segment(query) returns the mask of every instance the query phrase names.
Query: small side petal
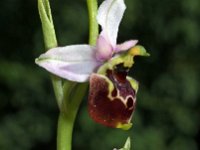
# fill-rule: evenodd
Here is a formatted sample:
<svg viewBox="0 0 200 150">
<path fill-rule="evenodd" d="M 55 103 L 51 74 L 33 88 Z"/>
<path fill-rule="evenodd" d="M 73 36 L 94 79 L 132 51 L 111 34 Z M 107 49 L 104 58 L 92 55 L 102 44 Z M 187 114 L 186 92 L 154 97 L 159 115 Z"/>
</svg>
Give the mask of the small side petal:
<svg viewBox="0 0 200 150">
<path fill-rule="evenodd" d="M 71 45 L 73 46 L 60 47 L 51 49 L 45 53 L 40 56 L 40 57 L 36 59 L 36 64 L 44 68 L 48 71 L 62 78 L 73 81 L 79 82 L 83 82 L 87 81 L 91 73 L 95 71 L 99 64 L 100 63 L 96 61 L 95 56 L 95 47 L 94 47 L 87 45 Z"/>
<path fill-rule="evenodd" d="M 116 52 L 125 51 L 135 46 L 138 42 L 138 40 L 131 40 L 127 41 L 123 43 L 117 45 L 115 51 Z"/>
<path fill-rule="evenodd" d="M 97 51 L 96 56 L 98 60 L 103 61 L 110 59 L 112 57 L 113 51 L 112 46 L 108 43 L 104 37 L 100 35 L 97 40 L 97 44 L 96 45 Z"/>
<path fill-rule="evenodd" d="M 124 12 L 126 8 L 125 3 L 124 5 L 124 0 L 105 0 L 100 6 L 98 11 L 97 20 L 100 25 L 101 25 L 103 33 L 105 34 L 102 34 L 106 37 L 104 37 L 114 48 L 116 45 L 116 43 L 118 31 L 119 25 L 123 16 Z"/>
</svg>

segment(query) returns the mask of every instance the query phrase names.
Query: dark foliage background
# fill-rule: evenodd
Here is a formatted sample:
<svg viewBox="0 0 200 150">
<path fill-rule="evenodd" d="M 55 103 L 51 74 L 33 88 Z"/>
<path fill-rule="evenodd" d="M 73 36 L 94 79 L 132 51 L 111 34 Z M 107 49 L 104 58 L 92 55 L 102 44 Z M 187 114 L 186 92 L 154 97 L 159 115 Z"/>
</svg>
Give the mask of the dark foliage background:
<svg viewBox="0 0 200 150">
<path fill-rule="evenodd" d="M 124 143 L 127 136 L 131 136 L 134 150 L 196 150 L 200 149 L 200 96 L 199 92 L 200 86 L 200 13 L 199 8 L 200 4 L 200 0 L 126 0 L 127 8 L 123 21 L 120 27 L 119 38 L 119 42 L 132 38 L 140 40 L 140 44 L 144 45 L 152 55 L 148 58 L 136 58 L 136 63 L 129 75 L 140 81 L 140 88 L 137 101 L 137 109 L 133 118 L 133 128 L 127 132 L 115 129 L 106 128 L 93 122 L 88 116 L 87 109 L 87 98 L 86 96 L 81 106 L 75 127 L 73 145 L 73 149 L 78 150 L 82 149 L 95 150 L 110 150 L 116 147 L 121 147 Z M 44 50 L 41 27 L 37 9 L 37 0 L 1 0 L 0 3 L 0 150 L 56 150 L 56 131 L 58 111 L 48 73 L 34 64 L 34 59 L 41 54 Z M 52 9 L 59 45 L 63 45 L 79 43 L 86 43 L 88 40 L 88 20 L 87 15 L 86 0 L 79 0 L 73 1 L 63 0 L 55 1 L 51 0 Z"/>
</svg>

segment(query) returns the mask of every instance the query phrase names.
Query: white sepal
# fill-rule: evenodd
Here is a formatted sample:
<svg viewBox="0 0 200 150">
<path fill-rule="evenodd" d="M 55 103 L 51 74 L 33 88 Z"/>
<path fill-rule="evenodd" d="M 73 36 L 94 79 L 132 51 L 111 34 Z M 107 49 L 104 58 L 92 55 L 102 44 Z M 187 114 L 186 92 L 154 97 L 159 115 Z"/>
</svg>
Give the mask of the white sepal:
<svg viewBox="0 0 200 150">
<path fill-rule="evenodd" d="M 100 6 L 98 11 L 97 18 L 98 23 L 101 25 L 102 29 L 102 34 L 107 41 L 113 46 L 113 49 L 116 45 L 116 43 L 119 25 L 123 16 L 124 12 L 126 8 L 125 3 L 124 5 L 124 0 L 105 0 Z"/>
<path fill-rule="evenodd" d="M 40 56 L 40 57 L 36 59 L 36 64 L 44 68 L 50 72 L 62 78 L 78 82 L 84 82 L 88 80 L 91 73 L 93 73 L 100 64 L 97 61 L 95 57 L 95 47 L 87 45 L 70 45 L 72 46 L 59 47 L 51 49 L 45 53 L 41 55 Z"/>
</svg>

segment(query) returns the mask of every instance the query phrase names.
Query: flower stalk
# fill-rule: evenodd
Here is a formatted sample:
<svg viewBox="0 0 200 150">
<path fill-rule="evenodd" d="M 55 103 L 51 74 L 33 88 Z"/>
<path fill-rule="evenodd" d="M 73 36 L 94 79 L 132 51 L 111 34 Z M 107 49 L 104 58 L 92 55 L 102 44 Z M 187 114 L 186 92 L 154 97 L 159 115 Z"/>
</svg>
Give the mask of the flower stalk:
<svg viewBox="0 0 200 150">
<path fill-rule="evenodd" d="M 80 104 L 84 96 L 87 89 L 87 85 L 82 83 L 77 85 L 73 88 L 73 93 L 75 93 L 67 97 L 69 98 L 66 105 L 68 109 L 66 111 L 60 112 L 58 123 L 57 138 L 57 150 L 71 150 L 72 148 L 72 137 L 74 124 L 79 107 Z M 69 100 L 70 98 L 70 102 Z"/>
<path fill-rule="evenodd" d="M 97 0 L 87 0 L 88 13 L 89 17 L 89 44 L 91 45 L 95 45 L 96 43 L 97 38 L 99 33 L 98 32 L 98 24 L 96 19 L 97 13 L 97 8 L 98 8 L 97 4 Z"/>
</svg>

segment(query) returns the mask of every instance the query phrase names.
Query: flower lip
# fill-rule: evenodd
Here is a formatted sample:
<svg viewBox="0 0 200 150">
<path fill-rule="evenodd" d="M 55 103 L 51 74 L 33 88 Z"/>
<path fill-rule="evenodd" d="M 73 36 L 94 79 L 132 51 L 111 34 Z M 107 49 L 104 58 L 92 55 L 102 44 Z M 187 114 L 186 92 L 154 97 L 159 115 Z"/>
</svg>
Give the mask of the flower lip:
<svg viewBox="0 0 200 150">
<path fill-rule="evenodd" d="M 130 83 L 129 79 L 126 78 L 127 73 L 127 69 L 123 68 L 123 64 L 118 65 L 115 70 L 107 70 L 106 76 L 97 74 L 93 74 L 90 78 L 90 82 L 89 105 L 89 113 L 92 118 L 97 122 L 106 126 L 112 127 L 115 128 L 121 128 L 125 125 L 130 125 L 130 121 L 132 117 L 133 113 L 135 109 L 136 89 L 133 88 L 131 83 Z M 111 85 L 114 88 L 110 88 Z"/>
</svg>

